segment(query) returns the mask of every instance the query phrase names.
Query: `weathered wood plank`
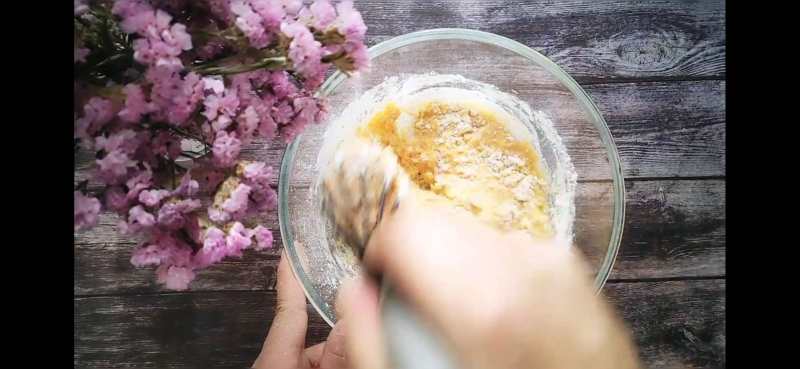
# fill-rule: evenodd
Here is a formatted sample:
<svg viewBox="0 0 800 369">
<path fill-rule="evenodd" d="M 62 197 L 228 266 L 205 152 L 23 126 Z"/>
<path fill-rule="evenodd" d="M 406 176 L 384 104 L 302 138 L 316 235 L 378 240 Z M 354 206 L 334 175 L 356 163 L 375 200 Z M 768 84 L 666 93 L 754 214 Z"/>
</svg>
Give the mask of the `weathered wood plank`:
<svg viewBox="0 0 800 369">
<path fill-rule="evenodd" d="M 628 183 L 626 224 L 622 247 L 613 270 L 612 279 L 660 278 L 684 276 L 716 276 L 725 274 L 725 181 L 666 180 Z M 101 217 L 101 223 L 91 231 L 75 235 L 74 290 L 75 295 L 119 293 L 143 293 L 163 290 L 154 283 L 153 271 L 149 269 L 138 269 L 129 264 L 130 254 L 135 246 L 132 241 L 118 234 L 115 227 L 116 221 L 114 215 L 106 214 Z M 248 251 L 242 259 L 230 259 L 199 273 L 191 288 L 195 290 L 264 290 L 266 281 L 273 276 L 282 245 L 276 215 L 273 211 L 265 219 L 265 224 L 271 228 L 275 237 L 274 248 L 263 252 Z M 601 263 L 605 249 L 591 241 L 607 230 L 604 226 L 609 218 L 609 209 L 594 207 L 590 201 L 578 201 L 585 205 L 577 208 L 577 224 L 591 225 L 590 229 L 578 230 L 576 241 L 593 263 Z M 584 183 L 579 186 L 578 199 L 596 199 L 602 204 L 611 194 L 608 183 Z"/>
<path fill-rule="evenodd" d="M 621 250 L 618 255 L 611 277 L 612 279 L 708 276 L 725 275 L 726 245 L 726 186 L 724 180 L 687 181 L 670 181 L 628 182 L 626 186 L 627 196 L 626 221 Z"/>
<path fill-rule="evenodd" d="M 252 364 L 259 351 L 274 316 L 275 302 L 275 291 L 267 292 L 237 292 L 193 294 L 151 295 L 75 299 L 74 364 L 75 368 L 245 368 Z M 310 321 L 307 335 L 311 341 L 318 342 L 325 339 L 330 328 L 308 304 Z"/>
<path fill-rule="evenodd" d="M 273 316 L 275 292 L 214 292 L 80 298 L 75 299 L 74 364 L 75 368 L 93 368 L 97 369 L 126 367 L 145 368 L 243 368 L 251 364 L 259 350 Z M 605 291 L 630 328 L 639 346 L 641 358 L 647 368 L 725 368 L 725 280 L 699 281 L 609 284 Z M 309 306 L 309 329 L 306 340 L 309 345 L 323 341 L 330 329 Z"/>
<path fill-rule="evenodd" d="M 480 0 L 418 0 L 397 2 L 390 5 L 380 0 L 362 0 L 356 4 L 368 26 L 367 39 L 369 45 L 403 34 L 424 29 L 448 27 L 475 29 L 499 34 L 523 43 L 549 57 L 579 81 L 589 83 L 612 80 L 668 78 L 723 78 L 726 72 L 725 53 L 725 1 L 691 1 L 669 0 L 664 1 L 586 0 L 551 1 L 539 0 L 484 1 Z"/>
<path fill-rule="evenodd" d="M 696 81 L 679 83 L 667 83 L 663 82 L 616 85 L 611 84 L 587 86 L 587 91 L 595 101 L 608 124 L 618 149 L 626 179 L 638 177 L 671 177 L 724 176 L 726 171 L 725 153 L 726 140 L 726 105 L 725 101 L 726 85 L 723 81 Z"/>
<path fill-rule="evenodd" d="M 725 290 L 727 282 L 723 279 L 698 281 L 683 281 L 609 284 L 604 288 L 604 292 L 617 308 L 635 337 L 644 366 L 652 369 L 659 368 L 725 368 L 726 327 Z"/>
<path fill-rule="evenodd" d="M 626 178 L 645 177 L 672 177 L 725 176 L 725 81 L 694 81 L 690 82 L 658 82 L 588 85 L 586 90 L 598 105 L 608 124 L 617 145 Z M 568 146 L 570 154 L 581 179 L 610 179 L 605 156 L 601 148 L 595 144 L 596 139 L 590 131 L 571 130 L 568 124 L 562 124 L 564 141 L 575 144 Z M 268 145 L 263 143 L 254 143 L 245 147 L 242 154 L 242 158 L 263 160 L 278 170 L 285 147 L 281 140 Z M 74 179 L 76 183 L 88 178 L 94 157 L 82 151 L 76 158 L 76 169 Z M 277 175 L 272 181 L 277 187 Z M 92 184 L 93 191 L 98 188 Z"/>
</svg>

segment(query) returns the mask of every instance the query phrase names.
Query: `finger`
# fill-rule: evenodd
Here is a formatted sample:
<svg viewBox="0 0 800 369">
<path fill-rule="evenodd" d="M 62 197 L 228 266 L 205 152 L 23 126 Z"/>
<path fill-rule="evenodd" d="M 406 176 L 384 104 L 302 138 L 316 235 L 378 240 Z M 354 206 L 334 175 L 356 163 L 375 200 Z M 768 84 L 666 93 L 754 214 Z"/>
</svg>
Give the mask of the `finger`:
<svg viewBox="0 0 800 369">
<path fill-rule="evenodd" d="M 502 269 L 496 259 L 508 246 L 498 244 L 499 233 L 467 214 L 463 214 L 454 209 L 438 208 L 428 208 L 422 205 L 403 203 L 392 217 L 379 224 L 367 247 L 364 259 L 370 269 L 381 272 L 392 281 L 396 288 L 427 315 L 434 315 L 434 318 L 452 316 L 449 312 L 459 310 L 459 306 L 467 296 L 481 296 L 482 301 L 492 296 L 482 296 L 481 286 L 486 284 L 487 276 L 501 276 L 508 273 L 498 273 L 493 269 Z M 493 254 L 491 259 L 486 257 L 488 253 Z"/>
<path fill-rule="evenodd" d="M 378 225 L 363 258 L 371 270 L 378 271 L 391 280 L 397 289 L 420 313 L 442 329 L 445 336 L 457 340 L 461 329 L 467 327 L 484 328 L 500 318 L 512 301 L 519 298 L 526 279 L 522 274 L 530 272 L 533 265 L 541 264 L 546 258 L 540 249 L 546 246 L 536 244 L 531 237 L 516 233 L 503 233 L 484 223 L 466 211 L 415 200 L 402 203 L 394 214 Z M 473 299 L 480 299 L 480 303 L 472 303 Z M 549 250 L 556 247 L 548 244 Z"/>
<path fill-rule="evenodd" d="M 268 363 L 270 369 L 297 368 L 302 361 L 305 343 L 305 338 L 307 327 L 307 315 L 305 294 L 295 278 L 288 262 L 285 250 L 282 254 L 277 273 L 277 300 L 275 316 L 266 339 L 262 348 L 262 353 L 259 357 L 264 364 Z"/>
<path fill-rule="evenodd" d="M 346 282 L 342 285 L 337 302 L 337 310 L 341 312 L 341 319 L 346 323 L 347 335 L 344 339 L 346 355 L 349 364 L 355 369 L 387 369 L 385 351 L 379 317 L 378 290 L 375 284 L 363 278 L 357 278 Z"/>
<path fill-rule="evenodd" d="M 345 334 L 346 327 L 344 319 L 338 321 L 329 334 L 320 359 L 319 362 L 319 367 L 323 369 L 343 369 L 347 368 Z"/>
<path fill-rule="evenodd" d="M 324 349 L 326 345 L 326 342 L 322 342 L 310 347 L 305 349 L 305 355 L 310 365 L 309 366 L 313 368 L 319 367 L 324 368 L 319 365 Z"/>
</svg>

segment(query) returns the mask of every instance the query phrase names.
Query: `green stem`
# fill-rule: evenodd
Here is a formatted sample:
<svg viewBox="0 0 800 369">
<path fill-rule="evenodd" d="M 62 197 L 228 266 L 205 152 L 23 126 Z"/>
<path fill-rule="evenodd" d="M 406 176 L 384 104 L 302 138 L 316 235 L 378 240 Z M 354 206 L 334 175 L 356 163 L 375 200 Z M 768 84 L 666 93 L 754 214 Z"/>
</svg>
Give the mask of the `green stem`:
<svg viewBox="0 0 800 369">
<path fill-rule="evenodd" d="M 260 69 L 266 69 L 275 70 L 283 68 L 288 65 L 288 59 L 283 56 L 279 56 L 275 57 L 268 57 L 251 64 L 243 64 L 226 66 L 215 63 L 199 65 L 191 67 L 189 69 L 200 74 L 207 75 L 229 75 L 253 71 Z"/>
</svg>

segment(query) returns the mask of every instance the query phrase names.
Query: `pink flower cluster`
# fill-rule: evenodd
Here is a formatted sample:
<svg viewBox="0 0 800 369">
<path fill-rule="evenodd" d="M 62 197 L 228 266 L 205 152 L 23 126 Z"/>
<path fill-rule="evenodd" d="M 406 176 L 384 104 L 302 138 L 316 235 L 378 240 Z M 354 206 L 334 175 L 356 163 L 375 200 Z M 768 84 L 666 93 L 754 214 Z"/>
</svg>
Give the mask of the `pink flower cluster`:
<svg viewBox="0 0 800 369">
<path fill-rule="evenodd" d="M 182 62 L 178 57 L 183 51 L 192 49 L 191 37 L 186 31 L 186 26 L 179 23 L 171 24 L 172 16 L 160 9 L 154 9 L 148 1 L 142 0 L 117 0 L 113 7 L 113 13 L 123 18 L 120 27 L 124 32 L 137 34 L 141 37 L 133 41 L 134 59 L 143 64 L 161 66 L 167 65 L 172 66 L 182 66 Z"/>
<path fill-rule="evenodd" d="M 213 221 L 219 223 L 226 223 L 232 221 L 239 221 L 248 216 L 256 215 L 264 211 L 274 208 L 277 203 L 277 196 L 274 190 L 270 187 L 269 183 L 272 178 L 272 169 L 261 162 L 240 162 L 236 169 L 236 176 L 228 179 L 223 183 L 214 200 L 213 204 L 208 209 L 209 218 Z"/>
<path fill-rule="evenodd" d="M 343 52 L 352 64 L 351 68 L 358 70 L 367 67 L 369 60 L 366 47 L 364 43 L 367 28 L 364 23 L 360 13 L 354 9 L 352 1 L 347 1 L 337 4 L 338 19 L 332 23 L 331 27 L 335 28 L 339 33 L 343 34 L 345 38 L 345 42 L 340 45 L 333 45 L 329 48 L 328 52 L 332 53 Z"/>
<path fill-rule="evenodd" d="M 131 258 L 131 263 L 136 266 L 158 266 L 156 272 L 158 281 L 170 289 L 184 290 L 194 278 L 196 270 L 205 268 L 228 257 L 242 257 L 244 249 L 263 250 L 272 246 L 273 237 L 270 230 L 260 225 L 248 230 L 240 221 L 212 223 L 192 213 L 200 207 L 200 201 L 192 199 L 177 200 L 182 196 L 193 196 L 199 187 L 197 182 L 190 179 L 187 173 L 177 190 L 171 192 L 162 190 L 145 190 L 140 192 L 138 198 L 140 204 L 129 209 L 128 223 L 120 227 L 124 229 L 134 227 L 137 232 L 149 230 L 151 235 L 150 239 L 134 252 Z M 269 197 L 264 204 L 267 208 L 274 206 L 275 199 L 273 190 L 257 190 Z M 227 224 L 227 232 L 220 229 L 216 224 Z M 252 163 L 244 166 L 263 167 L 263 163 Z M 184 230 L 189 240 L 183 237 L 175 230 Z M 157 212 L 147 210 L 157 208 L 159 204 L 163 204 Z M 249 200 L 245 197 L 244 202 L 244 210 Z M 261 170 L 260 174 L 265 175 L 269 172 Z"/>
<path fill-rule="evenodd" d="M 120 31 L 133 35 L 132 58 L 142 67 L 131 79 L 104 84 L 102 95 L 83 100 L 81 111 L 76 113 L 74 137 L 83 150 L 89 150 L 95 157 L 93 180 L 105 188 L 96 198 L 76 189 L 74 196 L 74 221 L 76 233 L 95 226 L 102 208 L 120 216 L 119 231 L 128 236 L 141 236 L 146 240 L 134 251 L 130 262 L 136 266 L 156 266 L 156 279 L 168 289 L 185 290 L 198 271 L 229 257 L 241 257 L 246 249 L 262 250 L 273 246 L 272 231 L 256 222 L 263 213 L 275 208 L 278 196 L 270 186 L 274 173 L 265 163 L 240 160 L 242 146 L 256 140 L 268 141 L 280 136 L 290 141 L 308 125 L 322 120 L 326 111 L 323 101 L 313 96 L 331 65 L 351 73 L 367 66 L 364 22 L 349 0 L 335 5 L 327 0 L 318 0 L 306 7 L 300 0 L 206 0 L 216 22 L 238 29 L 227 34 L 243 34 L 240 43 L 221 37 L 193 47 L 192 32 L 184 23 L 180 10 L 197 5 L 189 1 L 115 0 L 111 12 L 118 17 Z M 286 61 L 266 67 L 230 69 L 230 59 L 242 64 L 257 62 L 260 51 Z M 221 51 L 230 53 L 219 58 L 228 62 L 210 69 L 194 69 L 187 61 L 204 60 L 212 65 Z M 75 15 L 90 20 L 94 3 L 75 0 Z M 84 62 L 93 50 L 76 46 L 75 62 Z M 184 169 L 176 163 L 179 158 L 192 157 L 192 169 Z M 200 152 L 187 153 L 186 146 L 201 146 Z M 193 18 L 188 24 L 209 24 Z M 237 59 L 231 50 L 246 56 Z"/>
<path fill-rule="evenodd" d="M 323 58 L 335 55 L 347 60 L 349 70 L 357 70 L 368 66 L 368 58 L 364 39 L 366 28 L 360 13 L 355 10 L 351 1 L 340 2 L 334 7 L 329 0 L 317 0 L 309 7 L 303 7 L 301 1 L 272 0 L 232 0 L 230 9 L 235 19 L 235 24 L 248 38 L 251 45 L 259 49 L 267 46 L 281 33 L 291 39 L 287 56 L 292 62 L 294 72 L 303 77 L 306 87 L 312 90 L 320 86 L 330 65 L 330 62 L 323 62 Z M 313 31 L 324 33 L 328 31 L 335 31 L 345 38 L 343 43 L 332 42 L 325 44 L 315 39 Z"/>
<path fill-rule="evenodd" d="M 97 224 L 99 211 L 101 207 L 100 203 L 96 198 L 88 197 L 78 191 L 74 191 L 74 230 L 78 231 L 90 228 Z"/>
</svg>

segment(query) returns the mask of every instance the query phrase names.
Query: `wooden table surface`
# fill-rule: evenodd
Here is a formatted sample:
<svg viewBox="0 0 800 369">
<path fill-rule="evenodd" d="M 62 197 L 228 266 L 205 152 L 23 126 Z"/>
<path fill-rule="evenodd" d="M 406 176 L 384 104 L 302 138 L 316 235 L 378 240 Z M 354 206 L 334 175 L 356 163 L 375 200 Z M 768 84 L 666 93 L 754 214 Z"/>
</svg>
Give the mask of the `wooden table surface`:
<svg viewBox="0 0 800 369">
<path fill-rule="evenodd" d="M 364 0 L 355 2 L 369 28 L 367 41 L 369 45 L 412 31 L 443 27 L 472 28 L 507 36 L 541 52 L 561 66 L 579 82 L 599 106 L 616 141 L 622 161 L 627 195 L 626 222 L 621 249 L 604 294 L 611 300 L 634 333 L 643 362 L 650 368 L 725 368 L 725 75 L 725 6 L 723 0 L 686 1 L 593 0 L 545 1 L 430 0 L 398 1 Z M 275 301 L 275 270 L 282 246 L 274 212 L 267 218 L 276 235 L 275 248 L 263 253 L 248 252 L 243 259 L 228 260 L 200 273 L 190 292 L 168 292 L 155 284 L 152 270 L 134 268 L 129 261 L 134 242 L 117 234 L 115 216 L 105 213 L 96 229 L 75 236 L 74 263 L 74 363 L 76 368 L 244 368 L 253 363 L 272 319 Z M 277 168 L 284 146 L 252 145 L 245 150 L 247 156 L 260 157 Z M 324 340 L 330 328 L 309 305 L 309 345 Z M 91 158 L 83 154 L 76 158 L 75 182 L 87 176 Z"/>
</svg>

